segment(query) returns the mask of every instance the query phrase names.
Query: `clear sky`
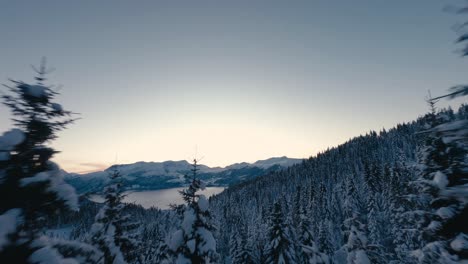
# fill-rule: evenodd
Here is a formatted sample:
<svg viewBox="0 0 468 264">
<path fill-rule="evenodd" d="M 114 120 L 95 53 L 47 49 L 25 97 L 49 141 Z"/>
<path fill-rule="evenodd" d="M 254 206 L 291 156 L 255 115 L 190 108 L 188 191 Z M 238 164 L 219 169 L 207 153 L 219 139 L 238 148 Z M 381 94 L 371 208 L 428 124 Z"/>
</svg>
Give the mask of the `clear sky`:
<svg viewBox="0 0 468 264">
<path fill-rule="evenodd" d="M 0 78 L 4 84 L 10 78 L 31 81 L 33 76 L 28 65 L 37 63 L 43 55 L 57 69 L 50 77 L 51 83 L 63 85 L 58 101 L 68 109 L 81 113 L 82 119 L 61 133 L 53 146 L 62 152 L 54 158 L 65 170 L 79 172 L 101 169 L 115 162 L 122 163 L 187 159 L 194 155 L 196 146 L 206 165 L 221 166 L 243 161 L 249 162 L 274 156 L 306 157 L 371 130 L 390 128 L 398 123 L 411 120 L 425 113 L 427 109 L 424 99 L 429 89 L 433 95 L 443 94 L 449 86 L 468 82 L 467 61 L 455 53 L 453 25 L 464 18 L 442 11 L 446 5 L 465 4 L 461 1 L 425 0 L 352 0 L 265 1 L 28 1 L 1 1 L 0 12 Z M 9 110 L 0 106 L 0 132 L 11 128 Z"/>
</svg>

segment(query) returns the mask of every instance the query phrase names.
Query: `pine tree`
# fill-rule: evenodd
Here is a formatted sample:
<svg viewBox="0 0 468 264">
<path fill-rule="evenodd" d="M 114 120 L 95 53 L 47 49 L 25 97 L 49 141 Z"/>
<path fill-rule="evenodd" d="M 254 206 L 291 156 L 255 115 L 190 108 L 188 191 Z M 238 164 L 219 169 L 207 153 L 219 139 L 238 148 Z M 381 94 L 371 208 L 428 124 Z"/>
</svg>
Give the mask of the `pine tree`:
<svg viewBox="0 0 468 264">
<path fill-rule="evenodd" d="M 466 188 L 468 181 L 468 163 L 466 159 L 468 152 L 468 123 L 467 119 L 457 120 L 432 118 L 431 126 L 427 131 L 426 143 L 421 163 L 424 167 L 419 180 L 423 186 L 422 190 L 432 197 L 431 205 L 432 209 L 430 217 L 431 221 L 425 230 L 428 243 L 421 249 L 418 256 L 420 263 L 452 263 L 462 261 L 468 261 L 468 227 L 466 223 L 468 218 L 468 192 Z M 434 105 L 435 99 L 429 100 Z"/>
<path fill-rule="evenodd" d="M 330 220 L 328 219 L 323 219 L 323 221 L 320 221 L 319 228 L 318 236 L 318 240 L 317 242 L 319 251 L 324 253 L 327 257 L 328 258 L 333 255 L 334 249 L 333 244 L 331 240 L 331 235 L 329 230 Z"/>
<path fill-rule="evenodd" d="M 281 205 L 279 201 L 274 203 L 273 209 L 270 216 L 270 228 L 268 234 L 269 243 L 266 249 L 267 258 L 266 263 L 271 264 L 289 264 L 296 263 L 296 257 L 295 253 L 294 242 L 290 238 L 291 234 L 288 226 L 285 222 L 285 218 L 282 211 Z"/>
<path fill-rule="evenodd" d="M 388 263 L 388 254 L 385 250 L 384 244 L 386 240 L 391 234 L 389 229 L 390 223 L 389 219 L 385 216 L 385 212 L 383 204 L 383 197 L 380 193 L 376 193 L 373 195 L 369 195 L 368 202 L 367 226 L 369 242 L 368 240 L 368 247 L 367 245 L 369 257 L 372 261 L 372 263 Z"/>
<path fill-rule="evenodd" d="M 420 213 L 425 211 L 427 201 L 421 200 L 416 187 L 412 182 L 414 179 L 414 173 L 405 163 L 394 165 L 393 176 L 390 185 L 390 210 L 394 249 L 395 259 L 396 263 L 415 263 L 416 260 L 411 253 L 422 246 L 423 241 L 421 229 L 425 221 L 425 215 Z"/>
<path fill-rule="evenodd" d="M 347 260 L 347 264 L 371 264 L 368 252 L 368 241 L 366 233 L 366 227 L 363 218 L 363 212 L 361 206 L 360 207 L 361 202 L 358 196 L 357 189 L 354 180 L 349 177 L 346 182 L 346 189 L 347 193 L 344 208 L 347 218 L 344 222 L 345 232 L 347 236 L 347 242 L 345 246 L 348 255 Z"/>
<path fill-rule="evenodd" d="M 264 211 L 263 206 L 259 211 L 259 213 L 251 222 L 247 231 L 247 245 L 252 249 L 251 253 L 255 263 L 265 263 L 266 259 L 265 250 L 267 242 L 267 222 L 264 216 Z"/>
<path fill-rule="evenodd" d="M 371 263 L 367 251 L 366 253 L 367 245 L 367 238 L 363 230 L 363 225 L 358 219 L 357 213 L 352 218 L 347 219 L 348 231 L 348 237 L 346 247 L 348 253 L 347 260 L 347 264 L 366 264 Z"/>
<path fill-rule="evenodd" d="M 229 253 L 231 260 L 232 263 L 236 263 L 235 260 L 236 257 L 239 253 L 241 244 L 239 231 L 238 230 L 232 232 L 229 242 Z"/>
<path fill-rule="evenodd" d="M 382 172 L 381 168 L 377 165 L 373 165 L 373 164 L 370 165 L 366 164 L 365 166 L 365 170 L 364 177 L 365 175 L 365 180 L 370 191 L 374 193 L 382 191 L 381 186 Z"/>
<path fill-rule="evenodd" d="M 183 217 L 180 229 L 174 233 L 168 246 L 175 259 L 175 264 L 203 264 L 214 263 L 218 260 L 218 255 L 216 251 L 216 242 L 212 233 L 216 228 L 210 223 L 211 215 L 209 209 L 209 203 L 205 196 L 197 193 L 200 190 L 205 189 L 205 184 L 199 179 L 197 174 L 198 170 L 197 160 L 195 158 L 193 162 L 191 185 L 188 188 L 180 192 L 186 204 L 181 208 L 183 212 Z"/>
<path fill-rule="evenodd" d="M 138 228 L 138 223 L 130 221 L 130 215 L 123 212 L 125 206 L 122 201 L 124 197 L 121 185 L 121 177 L 119 172 L 116 170 L 110 173 L 110 183 L 104 190 L 104 205 L 96 216 L 95 221 L 91 228 L 89 240 L 94 245 L 102 251 L 104 255 L 104 264 L 138 263 L 139 254 L 138 250 L 139 246 L 136 229 Z"/>
<path fill-rule="evenodd" d="M 379 220 L 379 212 L 377 202 L 376 200 L 378 195 L 374 193 L 374 195 L 370 194 L 368 201 L 368 212 L 369 212 L 367 216 L 369 218 L 367 219 L 369 234 L 369 240 L 373 243 L 379 243 L 381 240 L 380 234 L 380 230 L 379 229 L 381 228 Z"/>
<path fill-rule="evenodd" d="M 299 263 L 304 264 L 325 264 L 330 262 L 327 256 L 319 251 L 317 245 L 314 240 L 311 230 L 311 224 L 309 219 L 307 216 L 305 211 L 302 206 L 300 209 L 300 219 L 298 231 L 299 245 L 300 248 Z"/>
<path fill-rule="evenodd" d="M 425 191 L 430 194 L 433 199 L 431 203 L 432 208 L 431 223 L 426 227 L 428 242 L 420 252 L 419 259 L 421 263 L 437 262 L 442 263 L 468 262 L 468 208 L 468 163 L 467 159 L 468 151 L 468 119 L 462 118 L 454 121 L 452 117 L 441 121 L 434 118 L 427 136 L 425 156 L 422 163 L 425 167 L 420 179 L 426 186 Z M 429 101 L 432 106 L 441 98 L 451 99 L 468 95 L 468 85 L 459 85 L 449 89 L 449 94 L 437 97 Z M 456 41 L 465 45 L 461 52 L 462 56 L 468 56 L 468 34 L 466 30 L 467 23 L 463 23 L 459 29 L 460 36 Z M 468 12 L 467 6 L 456 11 L 460 14 L 464 14 Z"/>
<path fill-rule="evenodd" d="M 145 224 L 143 229 L 141 233 L 141 241 L 143 249 L 141 263 L 156 264 L 168 264 L 172 263 L 168 248 L 165 242 L 165 235 L 164 224 L 160 223 L 165 221 L 165 224 L 168 224 L 167 219 L 151 219 L 151 222 Z M 171 218 L 173 217 L 171 214 Z"/>
<path fill-rule="evenodd" d="M 58 132 L 74 121 L 71 117 L 72 113 L 63 109 L 61 105 L 54 102 L 55 96 L 59 94 L 53 90 L 53 86 L 45 85 L 46 75 L 50 72 L 43 61 L 39 69 L 34 68 L 38 75 L 35 84 L 30 84 L 20 81 L 11 80 L 12 85 L 5 85 L 11 92 L 2 96 L 5 105 L 10 108 L 14 116 L 13 121 L 17 128 L 11 130 L 5 133 L 0 138 L 0 230 L 0 260 L 8 259 L 10 263 L 34 263 L 42 260 L 52 262 L 65 262 L 58 250 L 58 245 L 42 235 L 47 218 L 57 213 L 78 209 L 78 204 L 74 189 L 63 181 L 62 173 L 58 166 L 49 160 L 58 152 L 46 144 L 57 137 Z"/>
<path fill-rule="evenodd" d="M 255 263 L 252 254 L 249 244 L 247 240 L 247 236 L 244 225 L 240 224 L 242 225 L 232 234 L 230 241 L 230 255 L 232 264 L 251 264 Z"/>
<path fill-rule="evenodd" d="M 293 227 L 296 228 L 298 227 L 301 220 L 301 209 L 302 189 L 299 185 L 299 187 L 297 187 L 295 193 L 294 193 L 292 210 L 291 211 L 291 216 Z"/>
</svg>

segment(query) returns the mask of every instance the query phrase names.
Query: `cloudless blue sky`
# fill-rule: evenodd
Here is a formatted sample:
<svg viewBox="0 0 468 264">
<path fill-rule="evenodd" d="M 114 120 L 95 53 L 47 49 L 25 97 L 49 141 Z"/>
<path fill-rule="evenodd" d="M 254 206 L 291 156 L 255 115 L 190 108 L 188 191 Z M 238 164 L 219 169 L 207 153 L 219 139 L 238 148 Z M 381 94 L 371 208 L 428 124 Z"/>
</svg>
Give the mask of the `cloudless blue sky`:
<svg viewBox="0 0 468 264">
<path fill-rule="evenodd" d="M 446 5 L 463 5 L 465 1 L 366 0 L 246 1 L 24 1 L 2 1 L 0 8 L 0 77 L 4 84 L 10 78 L 31 81 L 33 76 L 29 66 L 38 62 L 43 55 L 57 70 L 49 76 L 52 84 L 63 84 L 58 100 L 65 108 L 81 113 L 82 119 L 61 134 L 53 144 L 61 152 L 55 159 L 67 170 L 80 171 L 99 169 L 115 162 L 155 161 L 186 159 L 193 155 L 196 145 L 206 164 L 223 166 L 234 162 L 251 161 L 276 156 L 307 157 L 367 131 L 391 127 L 401 122 L 413 120 L 427 111 L 424 99 L 429 89 L 433 95 L 443 94 L 450 86 L 468 82 L 467 62 L 456 53 L 454 25 L 466 18 L 442 11 Z M 9 110 L 0 106 L 0 132 L 11 128 Z"/>
</svg>

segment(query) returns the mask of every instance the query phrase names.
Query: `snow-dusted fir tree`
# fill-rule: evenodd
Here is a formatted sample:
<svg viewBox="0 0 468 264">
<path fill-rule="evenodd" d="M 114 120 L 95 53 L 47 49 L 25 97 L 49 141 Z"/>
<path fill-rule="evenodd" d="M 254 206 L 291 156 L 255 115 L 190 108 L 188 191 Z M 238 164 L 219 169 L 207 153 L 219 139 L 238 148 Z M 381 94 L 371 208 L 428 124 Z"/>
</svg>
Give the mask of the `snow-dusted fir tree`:
<svg viewBox="0 0 468 264">
<path fill-rule="evenodd" d="M 124 197 L 122 191 L 120 174 L 116 169 L 110 173 L 110 183 L 104 190 L 104 204 L 96 216 L 95 221 L 91 228 L 89 236 L 89 242 L 94 245 L 102 251 L 104 264 L 112 264 L 139 263 L 139 245 L 137 229 L 139 224 L 131 220 L 131 216 L 122 212 L 125 206 L 122 201 Z"/>
<path fill-rule="evenodd" d="M 191 183 L 188 188 L 180 192 L 186 204 L 180 208 L 183 215 L 181 226 L 172 236 L 168 245 L 171 253 L 174 257 L 174 263 L 179 264 L 201 264 L 216 263 L 219 257 L 216 251 L 216 241 L 212 233 L 216 229 L 211 223 L 211 216 L 209 208 L 209 203 L 206 197 L 201 194 L 197 194 L 198 191 L 205 189 L 205 185 L 198 177 L 198 167 L 197 160 L 194 158 L 192 167 Z"/>
<path fill-rule="evenodd" d="M 369 257 L 373 263 L 377 264 L 382 263 L 388 263 L 388 252 L 386 252 L 386 243 L 388 238 L 389 244 L 394 239 L 391 239 L 391 231 L 390 212 L 384 208 L 389 208 L 389 205 L 385 204 L 387 196 L 388 190 L 386 190 L 382 193 L 369 194 L 367 205 L 367 212 L 368 210 L 367 219 L 368 247 L 367 245 Z"/>
<path fill-rule="evenodd" d="M 441 119 L 433 118 L 431 126 L 427 131 L 427 138 L 421 161 L 423 169 L 419 180 L 422 184 L 422 190 L 433 198 L 431 202 L 432 211 L 430 224 L 425 229 L 428 242 L 418 253 L 419 263 L 456 263 L 464 261 L 468 262 L 468 227 L 467 223 L 468 215 L 468 191 L 467 187 L 468 181 L 468 120 L 464 119 L 459 120 Z M 464 94 L 459 93 L 455 95 L 448 94 L 450 98 Z M 434 99 L 430 102 L 434 103 Z"/>
<path fill-rule="evenodd" d="M 72 263 L 72 258 L 65 259 L 57 249 L 57 245 L 42 235 L 47 218 L 60 212 L 71 209 L 78 209 L 77 199 L 74 189 L 63 181 L 61 171 L 57 165 L 50 161 L 56 151 L 46 144 L 57 137 L 56 133 L 72 123 L 71 112 L 64 110 L 61 105 L 53 102 L 57 94 L 52 87 L 45 84 L 45 76 L 48 72 L 44 60 L 37 70 L 36 84 L 31 84 L 21 81 L 11 80 L 12 85 L 5 85 L 11 92 L 2 96 L 4 104 L 11 109 L 14 118 L 12 119 L 17 128 L 4 133 L 0 138 L 0 263 L 7 259 L 9 263 Z"/>
<path fill-rule="evenodd" d="M 230 244 L 229 242 L 230 250 L 230 256 L 232 264 L 251 264 L 255 263 L 249 243 L 248 244 L 247 237 L 247 233 L 243 224 L 240 224 L 236 231 L 234 231 L 230 239 Z"/>
<path fill-rule="evenodd" d="M 299 250 L 298 263 L 305 264 L 326 264 L 330 262 L 327 255 L 319 251 L 317 245 L 314 240 L 311 230 L 311 223 L 309 218 L 306 214 L 306 212 L 303 207 L 300 207 L 299 212 L 299 224 L 297 232 L 298 239 L 299 245 Z"/>
<path fill-rule="evenodd" d="M 232 231 L 232 233 L 229 239 L 229 254 L 231 261 L 231 263 L 235 263 L 235 259 L 238 254 L 239 254 L 241 245 L 241 239 L 240 235 L 239 230 L 238 228 L 234 227 L 235 231 Z"/>
<path fill-rule="evenodd" d="M 363 229 L 364 225 L 359 221 L 359 217 L 357 213 L 353 213 L 352 217 L 348 218 L 345 224 L 347 226 L 347 230 L 348 235 L 346 247 L 348 253 L 347 260 L 347 264 L 370 264 L 371 262 L 368 255 L 366 251 L 367 247 L 367 238 Z"/>
<path fill-rule="evenodd" d="M 344 208 L 347 218 L 344 223 L 345 229 L 346 229 L 347 241 L 345 246 L 347 253 L 347 264 L 371 264 L 368 254 L 368 240 L 366 234 L 366 227 L 363 218 L 362 202 L 360 201 L 357 188 L 353 179 L 351 178 L 347 178 L 346 185 L 346 189 L 347 193 Z"/>
<path fill-rule="evenodd" d="M 324 254 L 324 258 L 329 259 L 333 254 L 334 250 L 333 243 L 331 239 L 330 228 L 329 229 L 330 224 L 330 220 L 328 219 L 323 219 L 319 224 L 318 230 L 318 234 L 317 243 L 318 250 Z"/>
<path fill-rule="evenodd" d="M 468 169 L 466 158 L 468 153 L 466 143 L 468 128 L 467 120 L 450 120 L 443 115 L 434 115 L 434 100 L 430 101 L 432 110 L 430 114 L 430 124 L 426 131 L 425 144 L 420 154 L 420 163 L 422 168 L 418 182 L 422 193 L 432 198 L 431 203 L 432 208 L 428 213 L 430 223 L 425 229 L 425 238 L 427 242 L 423 248 L 417 252 L 417 256 L 420 263 L 454 263 L 462 259 L 468 259 L 468 243 L 466 235 L 468 231 L 466 221 L 468 214 L 466 203 L 467 196 L 466 185 L 468 181 Z"/>
<path fill-rule="evenodd" d="M 144 249 L 142 263 L 155 264 L 172 264 L 171 257 L 168 251 L 168 247 L 165 241 L 165 233 L 161 228 L 159 221 L 154 221 L 146 224 L 142 232 L 142 245 Z"/>
<path fill-rule="evenodd" d="M 411 252 L 421 247 L 422 243 L 422 227 L 424 223 L 424 213 L 427 203 L 420 195 L 416 187 L 413 183 L 415 171 L 404 163 L 394 165 L 393 175 L 390 180 L 390 215 L 392 229 L 394 250 L 394 263 L 416 263 L 417 259 L 412 256 Z"/>
<path fill-rule="evenodd" d="M 286 222 L 286 220 L 282 211 L 281 203 L 278 201 L 276 201 L 273 206 L 272 211 L 270 217 L 270 226 L 268 232 L 268 243 L 266 246 L 266 263 L 271 264 L 288 264 L 297 263 L 297 261 L 295 249 L 295 245 L 291 238 L 291 233 L 289 227 Z"/>
</svg>

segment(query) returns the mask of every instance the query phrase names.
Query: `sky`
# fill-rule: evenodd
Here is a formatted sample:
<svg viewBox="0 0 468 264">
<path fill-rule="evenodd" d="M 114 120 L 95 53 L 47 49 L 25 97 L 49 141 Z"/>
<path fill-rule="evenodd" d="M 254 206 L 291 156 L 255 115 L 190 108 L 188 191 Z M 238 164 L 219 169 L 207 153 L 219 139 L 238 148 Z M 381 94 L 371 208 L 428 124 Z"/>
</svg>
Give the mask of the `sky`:
<svg viewBox="0 0 468 264">
<path fill-rule="evenodd" d="M 456 51 L 454 25 L 468 19 L 443 10 L 448 5 L 463 5 L 465 1 L 433 0 L 418 1 L 398 0 L 220 1 L 46 1 L 19 1 L 2 1 L 0 11 L 0 83 L 8 83 L 9 78 L 31 82 L 34 75 L 30 67 L 46 55 L 50 66 L 56 69 L 49 77 L 49 83 L 62 85 L 57 101 L 67 109 L 80 113 L 78 121 L 60 134 L 51 145 L 59 151 L 54 160 L 69 172 L 86 172 L 104 169 L 112 164 L 144 161 L 185 160 L 195 156 L 203 158 L 202 163 L 212 166 L 224 166 L 238 162 L 249 162 L 279 156 L 305 158 L 372 130 L 388 129 L 399 123 L 413 120 L 428 111 L 425 99 L 429 89 L 434 96 L 444 94 L 450 86 L 468 82 L 468 63 Z M 0 105 L 0 132 L 9 131 L 11 114 L 6 107 Z M 460 101 L 441 102 L 438 107 L 456 106 Z"/>
</svg>

